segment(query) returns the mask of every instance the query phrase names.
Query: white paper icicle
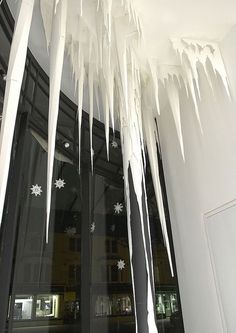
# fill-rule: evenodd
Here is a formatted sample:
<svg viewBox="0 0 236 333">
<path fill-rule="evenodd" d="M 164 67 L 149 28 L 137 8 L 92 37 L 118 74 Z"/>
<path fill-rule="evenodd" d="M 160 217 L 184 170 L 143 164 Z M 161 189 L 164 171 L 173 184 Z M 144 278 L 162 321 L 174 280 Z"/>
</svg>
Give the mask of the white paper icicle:
<svg viewBox="0 0 236 333">
<path fill-rule="evenodd" d="M 128 81 L 128 94 L 131 98 L 128 100 L 130 113 L 128 113 L 124 110 L 122 111 L 121 118 L 121 126 L 122 130 L 121 134 L 124 174 L 126 199 L 128 203 L 130 199 L 129 196 L 129 178 L 128 171 L 130 167 L 134 188 L 138 204 L 141 221 L 142 233 L 145 256 L 147 277 L 147 285 L 145 286 L 147 290 L 147 311 L 148 315 L 147 317 L 149 332 L 156 333 L 157 329 L 155 321 L 154 306 L 154 302 L 152 291 L 154 282 L 152 279 L 153 275 L 150 269 L 147 253 L 148 253 L 147 247 L 151 247 L 151 240 L 148 245 L 147 243 L 144 230 L 144 217 L 145 212 L 143 210 L 142 202 L 144 194 L 145 183 L 143 163 L 143 159 L 142 148 L 139 124 L 139 118 L 138 114 L 142 110 L 137 109 L 131 96 L 134 96 L 134 91 L 136 91 L 136 83 L 133 75 L 130 75 Z M 128 210 L 130 206 L 127 205 L 128 233 L 131 229 L 130 225 L 130 217 L 131 212 Z M 129 249 L 132 245 L 132 235 L 129 235 Z M 132 257 L 131 259 L 131 267 L 132 265 Z M 150 253 L 152 252 L 150 248 Z"/>
<path fill-rule="evenodd" d="M 169 100 L 171 109 L 173 114 L 174 119 L 178 137 L 182 155 L 183 159 L 185 160 L 184 148 L 182 131 L 181 124 L 180 112 L 179 95 L 178 89 L 176 86 L 176 84 L 173 77 L 171 77 L 167 80 L 166 85 L 166 87 Z"/>
<path fill-rule="evenodd" d="M 80 71 L 78 83 L 78 126 L 79 144 L 79 172 L 80 174 L 81 164 L 81 133 L 82 117 L 82 113 L 83 97 L 84 79 L 85 76 L 84 61 L 83 55 L 81 55 L 80 64 Z"/>
<path fill-rule="evenodd" d="M 93 173 L 93 160 L 94 156 L 93 145 L 93 117 L 94 103 L 93 98 L 94 100 L 94 79 L 93 64 L 90 60 L 89 66 L 88 81 L 89 99 L 89 128 L 90 142 L 90 146 L 91 164 L 91 169 Z"/>
<path fill-rule="evenodd" d="M 0 139 L 0 223 L 1 225 L 4 203 L 9 169 L 12 145 L 19 100 L 21 88 L 25 65 L 29 33 L 31 25 L 34 4 L 34 0 L 22 0 L 20 4 L 19 13 L 15 25 L 15 29 L 12 42 L 8 67 L 4 100 L 3 111 Z"/>
<path fill-rule="evenodd" d="M 53 1 L 49 2 L 47 1 L 49 0 L 40 0 L 40 10 L 41 10 L 44 27 L 45 34 L 47 46 L 47 50 L 49 51 L 49 45 L 51 37 L 52 24 L 54 12 L 54 5 Z"/>
<path fill-rule="evenodd" d="M 166 247 L 170 265 L 171 274 L 174 275 L 170 246 L 167 229 L 166 220 L 163 201 L 162 192 L 159 176 L 158 156 L 157 145 L 156 136 L 157 138 L 156 127 L 155 122 L 152 110 L 149 103 L 147 98 L 145 102 L 145 109 L 146 111 L 144 116 L 146 120 L 143 120 L 145 135 L 145 140 L 147 148 L 149 159 L 152 177 L 154 189 L 156 197 L 159 214 L 163 237 L 164 242 Z"/>
<path fill-rule="evenodd" d="M 48 155 L 47 178 L 47 191 L 46 214 L 46 242 L 48 242 L 49 232 L 50 209 L 51 207 L 51 192 L 53 171 L 55 148 L 56 133 L 57 123 L 59 108 L 59 104 L 61 81 L 64 53 L 66 32 L 67 10 L 67 0 L 60 0 L 57 6 L 57 10 L 53 19 L 52 32 L 50 47 L 50 84 L 49 107 L 48 134 Z"/>
</svg>

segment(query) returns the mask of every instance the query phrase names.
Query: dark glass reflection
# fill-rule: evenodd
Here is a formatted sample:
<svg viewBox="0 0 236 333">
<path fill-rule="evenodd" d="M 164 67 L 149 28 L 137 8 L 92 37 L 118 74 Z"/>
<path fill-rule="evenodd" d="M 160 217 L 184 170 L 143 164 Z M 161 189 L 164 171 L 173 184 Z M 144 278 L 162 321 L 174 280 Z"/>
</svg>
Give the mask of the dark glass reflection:
<svg viewBox="0 0 236 333">
<path fill-rule="evenodd" d="M 125 207 L 123 187 L 123 182 L 115 183 L 107 177 L 95 175 L 93 181 L 94 194 L 93 199 L 93 221 L 91 231 L 91 258 L 92 270 L 91 274 L 92 292 L 92 315 L 93 323 L 91 332 L 135 332 L 134 327 L 133 299 L 130 270 Z"/>
<path fill-rule="evenodd" d="M 30 131 L 27 135 L 27 157 L 23 174 L 24 182 L 22 189 L 22 204 L 19 225 L 13 282 L 9 306 L 9 312 L 8 331 L 24 331 L 26 327 L 30 327 L 32 332 L 37 331 L 39 325 L 42 332 L 48 331 L 48 326 L 55 325 L 61 325 L 65 323 L 78 323 L 75 327 L 79 327 L 79 298 L 81 285 L 80 280 L 81 260 L 80 262 L 81 244 L 81 204 L 79 178 L 77 170 L 66 157 L 59 153 L 56 154 L 53 182 L 52 197 L 52 205 L 50 223 L 49 244 L 45 243 L 45 225 L 46 173 L 47 154 L 44 149 L 44 141 L 34 133 Z"/>
<path fill-rule="evenodd" d="M 82 181 L 77 168 L 70 159 L 58 151 L 56 153 L 53 181 L 49 244 L 45 244 L 45 226 L 46 170 L 47 154 L 45 148 L 45 141 L 30 129 L 27 135 L 27 158 L 23 176 L 25 180 L 22 190 L 22 208 L 20 220 L 13 282 L 9 305 L 9 316 L 7 332 L 25 332 L 26 327 L 32 332 L 80 332 L 83 320 L 87 332 L 131 333 L 135 332 L 135 323 L 130 268 L 123 183 L 122 175 L 116 178 L 99 174 L 96 167 L 105 157 L 105 146 L 95 152 L 95 171 L 92 175 L 88 165 L 83 165 L 82 175 L 88 174 Z M 166 251 L 163 243 L 152 185 L 148 181 L 149 208 L 153 250 L 156 293 L 156 313 L 159 332 L 182 332 L 179 328 L 181 320 L 175 279 L 171 277 Z M 121 164 L 120 138 L 115 138 L 118 148 L 111 147 L 111 159 Z M 88 188 L 88 197 L 83 197 L 84 191 L 83 187 Z M 82 314 L 82 310 L 87 311 L 87 322 Z M 82 290 L 89 290 L 85 300 Z M 87 220 L 84 211 L 88 211 Z M 83 238 L 88 244 L 83 245 Z"/>
</svg>

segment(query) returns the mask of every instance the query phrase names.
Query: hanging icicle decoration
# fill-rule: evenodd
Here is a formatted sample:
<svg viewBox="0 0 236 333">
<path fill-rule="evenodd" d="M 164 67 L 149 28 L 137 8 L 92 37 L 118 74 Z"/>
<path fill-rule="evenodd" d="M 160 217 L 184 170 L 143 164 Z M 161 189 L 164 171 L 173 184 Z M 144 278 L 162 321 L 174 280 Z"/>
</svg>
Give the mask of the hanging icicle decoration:
<svg viewBox="0 0 236 333">
<path fill-rule="evenodd" d="M 3 110 L 0 140 L 0 223 L 1 225 L 4 204 L 7 184 L 10 162 L 13 138 L 17 113 L 19 100 L 25 65 L 28 42 L 28 40 L 33 12 L 34 4 L 34 0 L 21 0 L 18 17 L 16 19 L 14 35 L 13 36 L 10 54 L 7 74 Z"/>
<path fill-rule="evenodd" d="M 46 242 L 48 242 L 49 224 L 50 217 L 51 199 L 51 193 L 55 148 L 56 135 L 57 123 L 59 108 L 60 89 L 64 55 L 66 32 L 67 10 L 67 0 L 61 0 L 57 2 L 57 9 L 53 19 L 51 34 L 50 49 L 50 82 L 49 103 L 48 126 L 48 155 L 47 178 L 47 190 L 46 213 Z"/>
<path fill-rule="evenodd" d="M 173 269 L 160 181 L 159 177 L 157 151 L 159 145 L 156 124 L 161 111 L 159 100 L 159 84 L 162 83 L 166 91 L 175 125 L 181 153 L 185 161 L 184 144 L 184 136 L 182 132 L 180 101 L 180 88 L 184 86 L 187 96 L 192 99 L 195 113 L 201 132 L 203 132 L 197 102 L 201 98 L 198 65 L 202 65 L 209 84 L 213 89 L 213 84 L 208 66 L 210 64 L 216 76 L 221 78 L 224 88 L 230 98 L 230 92 L 225 69 L 218 45 L 215 43 L 185 39 L 175 39 L 171 41 L 181 64 L 177 66 L 156 66 L 149 58 L 144 46 L 143 33 L 139 17 L 131 0 L 53 0 L 39 0 L 48 50 L 50 57 L 50 90 L 48 124 L 48 157 L 46 213 L 46 241 L 49 242 L 49 228 L 52 182 L 56 134 L 63 63 L 65 52 L 69 55 L 77 95 L 78 107 L 79 155 L 79 170 L 81 158 L 81 133 L 84 90 L 88 89 L 89 103 L 91 166 L 93 170 L 93 156 L 92 133 L 95 101 L 105 125 L 105 135 L 108 159 L 109 159 L 110 127 L 114 130 L 118 125 L 120 130 L 123 161 L 125 198 L 126 196 L 128 234 L 132 280 L 133 288 L 135 283 L 132 263 L 133 253 L 133 244 L 130 215 L 130 172 L 132 179 L 140 213 L 147 277 L 147 317 L 149 332 L 156 333 L 154 306 L 155 302 L 153 292 L 154 284 L 152 263 L 150 230 L 145 234 L 145 218 L 148 218 L 147 202 L 145 186 L 146 149 L 149 160 L 164 241 L 166 246 L 172 275 Z M 28 39 L 34 5 L 34 0 L 19 0 L 20 8 L 19 15 L 16 21 L 9 62 L 3 112 L 0 143 L 0 220 L 2 217 L 14 130 L 27 49 Z M 145 197 L 146 207 L 144 211 L 142 201 Z"/>
<path fill-rule="evenodd" d="M 210 86 L 213 87 L 213 84 L 211 80 L 209 71 L 207 67 L 207 61 L 209 61 L 215 74 L 219 75 L 222 81 L 229 98 L 230 98 L 229 84 L 228 83 L 227 76 L 225 68 L 219 47 L 217 43 L 199 40 L 195 40 L 184 38 L 180 39 L 172 39 L 173 47 L 179 55 L 181 60 L 181 63 L 184 64 L 184 69 L 190 67 L 192 74 L 192 78 L 197 86 L 198 93 L 200 97 L 199 77 L 197 68 L 200 63 L 203 67 Z"/>
</svg>

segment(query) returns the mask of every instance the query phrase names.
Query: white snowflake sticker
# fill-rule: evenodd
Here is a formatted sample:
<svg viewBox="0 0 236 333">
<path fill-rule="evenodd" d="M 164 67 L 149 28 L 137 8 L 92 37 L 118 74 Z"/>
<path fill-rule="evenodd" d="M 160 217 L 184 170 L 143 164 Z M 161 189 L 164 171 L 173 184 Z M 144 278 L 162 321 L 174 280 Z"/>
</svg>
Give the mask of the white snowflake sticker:
<svg viewBox="0 0 236 333">
<path fill-rule="evenodd" d="M 37 183 L 36 185 L 32 185 L 31 189 L 30 187 L 31 193 L 31 195 L 35 195 L 37 198 L 38 194 L 40 197 L 42 192 L 43 192 L 41 188 L 41 185 L 40 187 Z"/>
<path fill-rule="evenodd" d="M 76 228 L 74 227 L 67 227 L 65 230 L 65 232 L 69 237 L 73 237 L 76 233 Z"/>
<path fill-rule="evenodd" d="M 66 184 L 64 180 L 65 179 L 63 179 L 60 178 L 56 180 L 54 184 L 55 186 L 55 187 L 59 189 L 64 188 L 65 184 Z"/>
<path fill-rule="evenodd" d="M 111 146 L 115 149 L 119 148 L 118 147 L 118 143 L 114 140 L 111 142 Z"/>
<path fill-rule="evenodd" d="M 117 262 L 117 266 L 119 270 L 123 270 L 125 267 L 125 261 L 121 259 Z"/>
<path fill-rule="evenodd" d="M 96 225 L 94 221 L 92 224 L 91 222 L 90 231 L 92 233 L 95 231 Z"/>
<path fill-rule="evenodd" d="M 123 210 L 123 204 L 118 202 L 115 204 L 114 205 L 114 213 L 119 215 Z"/>
</svg>

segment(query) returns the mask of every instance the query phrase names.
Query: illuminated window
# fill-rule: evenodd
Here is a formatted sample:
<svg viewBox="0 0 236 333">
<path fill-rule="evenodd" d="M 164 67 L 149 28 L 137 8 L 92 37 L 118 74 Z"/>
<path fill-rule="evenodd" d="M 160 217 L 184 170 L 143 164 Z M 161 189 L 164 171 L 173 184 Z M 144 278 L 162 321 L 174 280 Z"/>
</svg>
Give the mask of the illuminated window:
<svg viewBox="0 0 236 333">
<path fill-rule="evenodd" d="M 22 320 L 31 319 L 32 317 L 32 313 L 33 297 L 30 295 L 17 295 L 15 298 L 13 314 L 13 319 L 16 320 Z"/>
<path fill-rule="evenodd" d="M 57 295 L 37 295 L 36 306 L 36 317 L 41 317 L 58 318 L 59 316 L 59 296 Z"/>
</svg>

